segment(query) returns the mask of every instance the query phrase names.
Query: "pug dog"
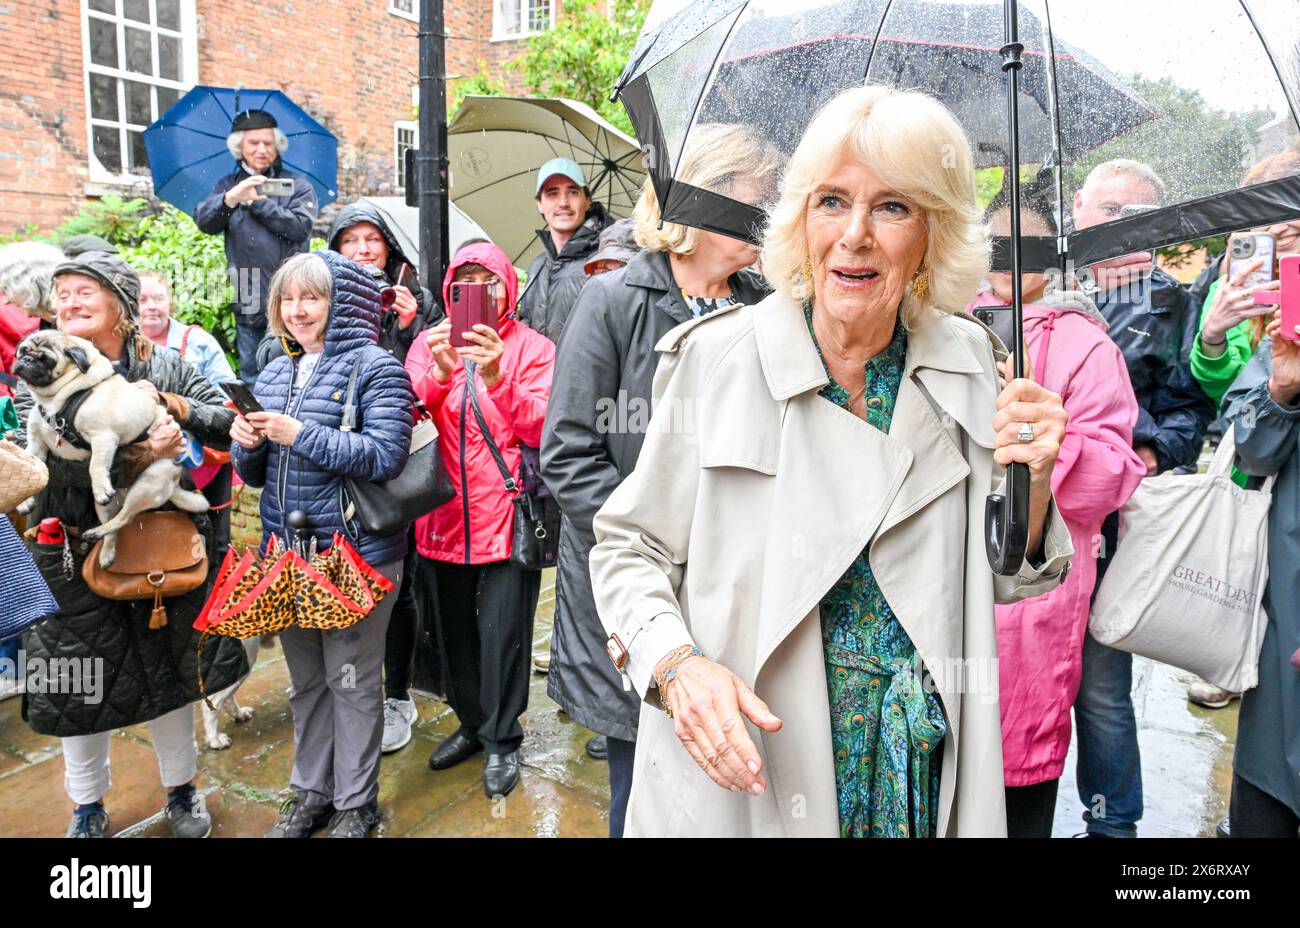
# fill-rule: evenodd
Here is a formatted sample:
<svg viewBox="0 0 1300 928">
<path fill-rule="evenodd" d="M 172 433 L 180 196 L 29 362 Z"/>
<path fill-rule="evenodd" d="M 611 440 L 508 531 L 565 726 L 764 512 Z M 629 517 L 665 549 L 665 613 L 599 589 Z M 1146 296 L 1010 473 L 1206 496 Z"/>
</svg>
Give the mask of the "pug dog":
<svg viewBox="0 0 1300 928">
<path fill-rule="evenodd" d="M 175 459 L 152 460 L 135 478 L 124 493 L 113 486 L 110 471 L 118 448 L 141 441 L 168 415 L 166 409 L 114 371 L 112 363 L 87 340 L 54 330 L 39 330 L 24 338 L 17 348 L 13 371 L 26 385 L 35 402 L 27 421 L 27 450 L 45 463 L 50 453 L 65 460 L 89 461 L 89 472 L 96 510 L 101 524 L 81 536 L 90 543 L 102 538 L 100 566 L 107 570 L 116 558 L 116 533 L 140 513 L 170 503 L 184 512 L 198 513 L 208 510 L 208 502 L 201 494 L 180 488 L 182 468 Z M 36 503 L 34 496 L 17 507 L 20 514 L 30 514 Z M 64 408 L 74 406 L 69 419 Z M 85 399 L 72 400 L 85 392 Z"/>
</svg>

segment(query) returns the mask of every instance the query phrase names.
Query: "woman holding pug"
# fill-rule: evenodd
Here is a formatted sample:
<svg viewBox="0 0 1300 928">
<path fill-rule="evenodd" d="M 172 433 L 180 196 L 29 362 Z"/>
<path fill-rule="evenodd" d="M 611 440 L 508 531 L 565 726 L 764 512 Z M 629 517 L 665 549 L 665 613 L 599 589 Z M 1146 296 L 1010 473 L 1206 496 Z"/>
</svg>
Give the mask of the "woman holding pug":
<svg viewBox="0 0 1300 928">
<path fill-rule="evenodd" d="M 476 324 L 459 348 L 452 345 L 450 320 L 437 325 L 413 346 L 406 365 L 418 395 L 431 412 L 441 437 L 439 448 L 456 492 L 452 500 L 416 522 L 416 537 L 425 579 L 438 591 L 441 641 L 449 668 L 448 694 L 461 726 L 433 752 L 428 763 L 433 770 L 444 770 L 486 750 L 483 783 L 487 797 L 509 794 L 518 781 L 518 749 L 523 739 L 519 718 L 527 707 L 533 615 L 540 591 L 540 571 L 523 569 L 510 562 L 515 507 L 469 397 L 471 389 L 493 440 L 511 474 L 521 474 L 521 445 L 538 447 L 550 389 L 555 348 L 551 341 L 514 318 L 519 282 L 506 254 L 492 243 L 463 246 L 450 263 L 443 284 L 443 299 L 450 307 L 452 283 L 495 283 L 497 325 Z"/>
<path fill-rule="evenodd" d="M 192 784 L 196 763 L 193 703 L 199 699 L 199 672 L 212 692 L 230 686 L 248 672 L 243 649 L 236 640 L 221 639 L 205 648 L 201 669 L 196 663 L 197 634 L 191 629 L 209 591 L 208 584 L 168 602 L 168 622 L 160 629 L 150 630 L 151 602 L 98 599 L 93 608 L 66 611 L 31 630 L 24 639 L 29 658 L 73 659 L 92 671 L 91 683 L 74 692 L 27 692 L 27 719 L 36 732 L 62 737 L 66 788 L 75 806 L 67 837 L 105 837 L 110 821 L 103 800 L 110 786 L 109 749 L 111 731 L 147 721 L 167 796 L 164 812 L 175 837 L 206 837 L 212 822 Z M 175 353 L 157 351 L 151 340 L 140 336 L 138 317 L 139 277 L 120 257 L 90 251 L 55 268 L 53 286 L 58 328 L 63 334 L 90 342 L 125 378 L 169 410 L 172 415 L 154 429 L 146 441 L 118 454 L 118 464 L 133 460 L 138 464 L 180 454 L 182 427 L 210 447 L 228 448 L 232 413 L 223 406 L 223 396 Z M 87 464 L 49 456 L 50 483 L 38 497 L 30 521 L 59 517 L 66 531 L 90 528 L 98 524 Z M 57 558 L 37 557 L 50 584 L 67 601 L 85 602 L 90 595 L 77 575 L 69 582 Z M 209 564 L 217 563 L 207 514 L 192 517 L 208 548 Z M 69 337 L 60 343 L 62 356 L 55 361 L 67 368 L 78 367 L 70 350 L 85 345 Z M 32 408 L 32 395 L 20 384 L 16 400 L 24 422 Z M 115 466 L 114 485 L 122 489 L 130 480 Z"/>
<path fill-rule="evenodd" d="M 364 560 L 399 587 L 407 548 L 406 531 L 375 535 L 345 516 L 341 507 L 346 477 L 385 482 L 402 472 L 411 438 L 413 395 L 403 366 L 377 345 L 381 307 L 379 285 L 361 267 L 334 252 L 320 251 L 289 258 L 272 279 L 268 299 L 269 323 L 287 351 L 260 372 L 255 395 L 264 410 L 237 417 L 231 430 L 236 470 L 248 485 L 263 488 L 260 507 L 265 543 L 273 533 L 293 543 L 328 549 L 336 532 L 346 536 Z M 397 597 L 391 593 L 362 621 L 346 629 L 323 631 L 291 627 L 280 634 L 292 682 L 290 701 L 296 735 L 290 796 L 268 837 L 306 837 L 328 824 L 330 837 L 365 837 L 380 821 L 377 797 L 384 700 L 381 677 L 386 631 Z M 358 424 L 356 430 L 342 430 L 342 411 L 354 370 Z"/>
</svg>

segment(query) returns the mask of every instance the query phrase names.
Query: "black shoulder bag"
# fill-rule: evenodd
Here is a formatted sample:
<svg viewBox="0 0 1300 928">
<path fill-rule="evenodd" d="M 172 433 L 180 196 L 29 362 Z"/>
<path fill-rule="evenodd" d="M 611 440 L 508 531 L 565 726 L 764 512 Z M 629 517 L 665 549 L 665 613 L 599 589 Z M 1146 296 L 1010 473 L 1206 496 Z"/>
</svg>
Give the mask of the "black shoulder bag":
<svg viewBox="0 0 1300 928">
<path fill-rule="evenodd" d="M 537 570 L 556 566 L 561 515 L 558 505 L 540 479 L 539 450 L 520 443 L 521 460 L 521 475 L 519 481 L 511 474 L 483 416 L 474 382 L 476 372 L 471 371 L 466 384 L 477 423 L 504 481 L 506 490 L 515 508 L 509 563 L 522 569 Z"/>
<path fill-rule="evenodd" d="M 345 484 L 356 516 L 367 533 L 383 535 L 399 531 L 417 519 L 454 498 L 454 489 L 439 453 L 437 428 L 422 408 L 412 432 L 409 456 L 403 469 L 396 477 L 382 483 L 348 476 Z M 361 361 L 359 356 L 353 365 L 348 382 L 340 429 L 348 433 L 355 429 L 357 416 L 356 394 L 358 371 Z M 344 507 L 345 522 L 352 518 Z"/>
</svg>

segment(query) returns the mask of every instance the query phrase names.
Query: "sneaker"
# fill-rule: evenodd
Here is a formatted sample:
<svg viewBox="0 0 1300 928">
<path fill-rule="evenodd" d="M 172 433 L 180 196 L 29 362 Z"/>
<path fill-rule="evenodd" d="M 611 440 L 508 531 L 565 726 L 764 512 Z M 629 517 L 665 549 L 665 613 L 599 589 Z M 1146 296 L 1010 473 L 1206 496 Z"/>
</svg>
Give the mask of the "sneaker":
<svg viewBox="0 0 1300 928">
<path fill-rule="evenodd" d="M 399 750 L 407 745 L 411 740 L 413 723 L 418 720 L 418 711 L 412 699 L 402 700 L 387 698 L 384 704 L 384 725 L 381 752 L 386 754 Z"/>
<path fill-rule="evenodd" d="M 334 811 L 332 805 L 328 802 L 321 805 L 308 805 L 308 798 L 306 793 L 296 791 L 281 806 L 281 818 L 264 837 L 271 838 L 306 838 L 327 824 Z"/>
<path fill-rule="evenodd" d="M 535 654 L 532 659 L 532 663 L 534 671 L 540 674 L 548 674 L 551 662 L 551 656 L 549 652 Z"/>
<path fill-rule="evenodd" d="M 373 801 L 364 806 L 336 812 L 329 825 L 328 838 L 365 838 L 381 821 L 377 801 Z"/>
<path fill-rule="evenodd" d="M 65 837 L 70 838 L 104 838 L 108 829 L 109 817 L 102 803 L 95 803 L 84 806 L 79 806 L 75 809 Z"/>
<path fill-rule="evenodd" d="M 197 793 L 192 784 L 187 784 L 170 792 L 164 811 L 170 825 L 173 837 L 180 838 L 206 838 L 211 834 L 212 820 L 206 809 L 202 796 Z"/>
<path fill-rule="evenodd" d="M 1241 693 L 1234 693 L 1204 681 L 1199 680 L 1188 687 L 1187 696 L 1189 701 L 1205 708 L 1214 709 L 1226 707 L 1234 699 L 1240 698 Z"/>
</svg>

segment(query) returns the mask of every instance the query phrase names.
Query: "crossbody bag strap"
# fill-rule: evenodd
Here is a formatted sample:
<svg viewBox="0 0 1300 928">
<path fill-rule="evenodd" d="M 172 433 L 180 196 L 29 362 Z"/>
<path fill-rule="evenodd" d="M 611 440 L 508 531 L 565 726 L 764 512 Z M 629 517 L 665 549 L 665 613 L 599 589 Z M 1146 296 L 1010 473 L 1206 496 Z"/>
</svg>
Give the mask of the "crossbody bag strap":
<svg viewBox="0 0 1300 928">
<path fill-rule="evenodd" d="M 350 372 L 346 391 L 340 426 L 340 431 L 349 432 L 354 431 L 356 424 L 356 396 L 358 373 L 361 360 L 359 351 Z"/>
<path fill-rule="evenodd" d="M 179 352 L 181 357 L 184 358 L 191 333 L 196 329 L 202 328 L 196 324 L 191 324 L 184 331 L 181 342 Z"/>
<path fill-rule="evenodd" d="M 506 464 L 500 450 L 496 444 L 483 415 L 475 387 L 476 371 L 472 369 L 467 371 L 466 389 L 469 393 L 470 400 L 475 418 L 486 441 L 489 450 L 504 480 L 507 491 L 512 495 L 518 494 L 520 490 L 519 485 Z"/>
</svg>

